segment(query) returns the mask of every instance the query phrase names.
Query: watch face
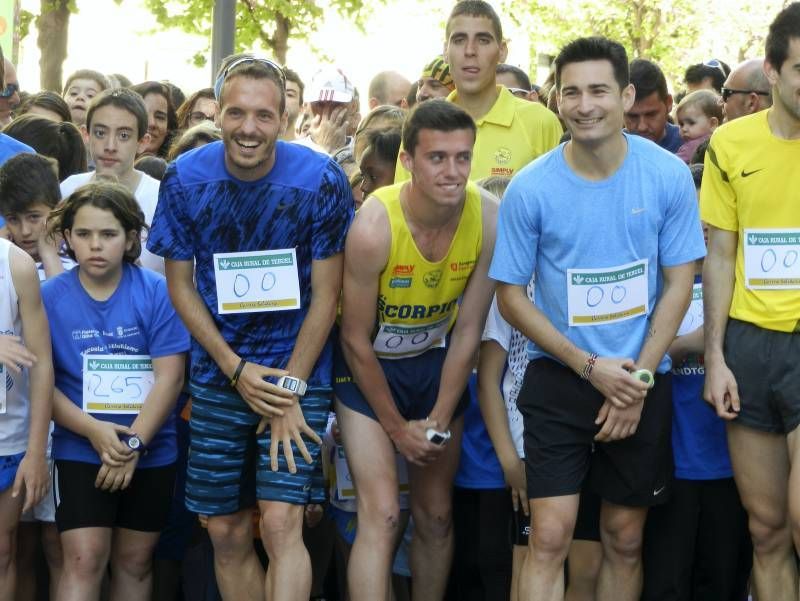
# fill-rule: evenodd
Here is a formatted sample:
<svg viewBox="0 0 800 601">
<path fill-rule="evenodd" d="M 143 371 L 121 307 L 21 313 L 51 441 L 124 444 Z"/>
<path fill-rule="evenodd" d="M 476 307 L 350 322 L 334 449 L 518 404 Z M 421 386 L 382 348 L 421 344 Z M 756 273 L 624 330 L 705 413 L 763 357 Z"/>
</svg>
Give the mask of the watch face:
<svg viewBox="0 0 800 601">
<path fill-rule="evenodd" d="M 141 440 L 137 437 L 136 438 L 135 436 L 128 439 L 128 445 L 132 450 L 136 450 L 140 448 L 141 444 Z"/>
<path fill-rule="evenodd" d="M 298 387 L 298 380 L 294 378 L 285 378 L 283 383 L 283 387 L 289 391 L 293 392 L 297 391 Z"/>
</svg>

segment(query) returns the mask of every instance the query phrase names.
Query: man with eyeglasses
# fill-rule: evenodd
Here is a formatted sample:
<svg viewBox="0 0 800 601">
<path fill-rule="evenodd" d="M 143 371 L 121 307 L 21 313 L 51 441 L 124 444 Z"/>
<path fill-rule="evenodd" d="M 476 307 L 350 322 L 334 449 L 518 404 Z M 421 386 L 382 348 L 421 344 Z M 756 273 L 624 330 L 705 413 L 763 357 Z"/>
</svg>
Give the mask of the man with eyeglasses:
<svg viewBox="0 0 800 601">
<path fill-rule="evenodd" d="M 741 117 L 758 112 L 772 106 L 772 100 L 769 82 L 764 71 L 764 61 L 761 57 L 744 61 L 733 70 L 727 78 L 721 91 L 726 123 Z"/>
<path fill-rule="evenodd" d="M 19 88 L 15 66 L 6 58 L 3 59 L 4 71 L 4 84 L 0 96 L 0 128 L 11 122 L 13 117 L 12 112 L 20 103 Z"/>
<path fill-rule="evenodd" d="M 215 83 L 223 139 L 181 156 L 167 168 L 147 248 L 165 257 L 167 282 L 174 306 L 192 335 L 190 388 L 193 401 L 186 499 L 190 511 L 209 516 L 208 529 L 214 548 L 216 577 L 224 599 L 236 600 L 307 601 L 311 587 L 311 564 L 302 539 L 304 505 L 325 500 L 320 451 L 332 397 L 332 349 L 329 339 L 341 290 L 344 239 L 353 215 L 352 191 L 344 172 L 331 158 L 306 147 L 277 139 L 287 122 L 285 77 L 280 65 L 247 54 L 226 58 Z M 253 548 L 253 508 L 257 499 L 260 512 L 260 534 L 270 562 L 266 578 Z"/>
<path fill-rule="evenodd" d="M 538 91 L 533 89 L 528 75 L 520 68 L 509 64 L 501 63 L 496 66 L 496 83 L 504 86 L 515 96 L 522 99 L 532 101 L 538 101 Z"/>
</svg>

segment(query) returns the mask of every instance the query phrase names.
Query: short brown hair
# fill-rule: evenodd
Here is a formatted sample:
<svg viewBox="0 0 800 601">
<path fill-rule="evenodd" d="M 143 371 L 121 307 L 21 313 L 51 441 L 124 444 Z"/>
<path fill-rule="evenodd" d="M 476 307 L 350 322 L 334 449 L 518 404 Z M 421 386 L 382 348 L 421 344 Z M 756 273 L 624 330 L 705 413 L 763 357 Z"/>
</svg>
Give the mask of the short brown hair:
<svg viewBox="0 0 800 601">
<path fill-rule="evenodd" d="M 120 184 L 108 181 L 96 181 L 83 186 L 74 191 L 58 208 L 51 212 L 47 222 L 48 228 L 51 235 L 58 233 L 67 240 L 65 232 L 73 228 L 75 216 L 80 208 L 87 205 L 110 211 L 120 223 L 124 232 L 135 232 L 132 248 L 126 251 L 123 260 L 133 264 L 139 257 L 141 253 L 141 235 L 143 230 L 147 228 L 142 210 L 132 194 L 127 188 Z M 76 258 L 74 252 L 66 241 L 67 253 L 72 259 Z"/>
</svg>

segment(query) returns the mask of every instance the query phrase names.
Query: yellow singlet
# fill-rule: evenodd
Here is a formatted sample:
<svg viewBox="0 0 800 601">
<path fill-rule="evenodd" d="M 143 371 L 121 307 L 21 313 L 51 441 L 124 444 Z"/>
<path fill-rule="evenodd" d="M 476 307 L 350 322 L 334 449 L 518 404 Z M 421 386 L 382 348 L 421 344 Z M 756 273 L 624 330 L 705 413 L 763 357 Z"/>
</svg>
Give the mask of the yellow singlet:
<svg viewBox="0 0 800 601">
<path fill-rule="evenodd" d="M 380 277 L 378 304 L 378 327 L 372 344 L 376 353 L 380 358 L 399 358 L 416 356 L 431 348 L 444 346 L 446 336 L 455 321 L 459 301 L 469 277 L 476 265 L 482 247 L 482 209 L 480 192 L 476 185 L 469 181 L 466 188 L 466 199 L 460 220 L 447 253 L 441 261 L 430 262 L 419 251 L 405 219 L 400 201 L 400 193 L 403 183 L 378 189 L 373 194 L 386 207 L 391 229 L 391 248 L 388 262 Z"/>
</svg>

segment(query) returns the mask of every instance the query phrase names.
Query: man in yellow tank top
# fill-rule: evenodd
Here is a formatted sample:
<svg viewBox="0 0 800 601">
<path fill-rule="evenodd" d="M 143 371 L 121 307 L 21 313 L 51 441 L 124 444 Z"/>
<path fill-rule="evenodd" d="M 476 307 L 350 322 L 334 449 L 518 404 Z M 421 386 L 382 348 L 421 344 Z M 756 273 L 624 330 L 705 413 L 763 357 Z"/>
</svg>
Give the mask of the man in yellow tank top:
<svg viewBox="0 0 800 601">
<path fill-rule="evenodd" d="M 497 200 L 468 182 L 476 128 L 470 115 L 452 103 L 439 99 L 420 104 L 409 114 L 403 129 L 402 162 L 411 173 L 411 181 L 379 190 L 361 207 L 346 240 L 341 349 L 334 366 L 338 418 L 358 501 L 358 528 L 348 567 L 349 594 L 354 601 L 388 599 L 391 561 L 401 529 L 395 456 L 396 448 L 408 462 L 411 510 L 415 525 L 410 561 L 416 599 L 442 599 L 452 557 L 451 490 L 459 456 L 464 409 L 469 398 L 465 388 L 473 366 L 494 287 L 487 275 L 495 237 Z"/>
<path fill-rule="evenodd" d="M 800 498 L 797 493 L 800 448 L 797 437 L 800 418 L 800 252 L 800 6 L 795 1 L 773 20 L 766 42 L 765 74 L 772 88 L 773 108 L 728 122 L 712 136 L 706 158 L 701 194 L 701 218 L 709 224 L 708 252 L 703 275 L 705 314 L 705 398 L 727 422 L 728 441 L 734 474 L 743 504 L 747 510 L 754 549 L 753 582 L 758 599 L 799 599 L 796 551 L 800 549 Z"/>
</svg>

